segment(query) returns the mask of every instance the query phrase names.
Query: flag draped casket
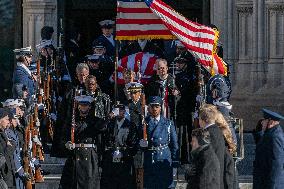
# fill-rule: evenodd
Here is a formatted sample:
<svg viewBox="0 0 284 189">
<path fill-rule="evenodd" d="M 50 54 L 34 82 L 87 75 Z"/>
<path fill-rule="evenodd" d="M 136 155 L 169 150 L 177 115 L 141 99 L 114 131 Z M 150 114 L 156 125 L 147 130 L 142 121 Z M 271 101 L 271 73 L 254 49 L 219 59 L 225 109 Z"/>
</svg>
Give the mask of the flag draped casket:
<svg viewBox="0 0 284 189">
<path fill-rule="evenodd" d="M 127 69 L 134 71 L 136 73 L 138 73 L 140 69 L 141 79 L 141 83 L 145 84 L 155 72 L 156 68 L 155 67 L 155 62 L 157 58 L 154 54 L 151 54 L 147 52 L 140 52 L 122 58 L 118 63 L 118 68 L 117 70 L 118 74 L 117 83 L 120 84 L 124 84 L 123 75 L 123 71 L 125 71 Z M 111 79 L 112 80 L 114 80 L 114 74 Z M 140 61 L 140 67 L 139 69 L 138 65 Z"/>
</svg>

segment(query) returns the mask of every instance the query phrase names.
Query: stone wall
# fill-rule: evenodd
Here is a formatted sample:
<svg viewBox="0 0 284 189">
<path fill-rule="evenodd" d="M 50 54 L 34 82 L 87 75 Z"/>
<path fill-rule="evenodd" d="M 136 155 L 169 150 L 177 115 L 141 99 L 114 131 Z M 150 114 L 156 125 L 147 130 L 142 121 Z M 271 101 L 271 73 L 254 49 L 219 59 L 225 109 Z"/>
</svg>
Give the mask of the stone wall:
<svg viewBox="0 0 284 189">
<path fill-rule="evenodd" d="M 284 45 L 284 0 L 211 0 L 211 22 L 219 27 L 221 31 L 221 39 L 224 49 L 224 58 L 231 66 L 231 77 L 233 85 L 233 92 L 231 101 L 234 106 L 234 112 L 240 117 L 244 117 L 245 130 L 250 130 L 254 127 L 256 122 L 261 116 L 260 107 L 267 107 L 279 112 L 284 113 L 283 81 Z"/>
</svg>

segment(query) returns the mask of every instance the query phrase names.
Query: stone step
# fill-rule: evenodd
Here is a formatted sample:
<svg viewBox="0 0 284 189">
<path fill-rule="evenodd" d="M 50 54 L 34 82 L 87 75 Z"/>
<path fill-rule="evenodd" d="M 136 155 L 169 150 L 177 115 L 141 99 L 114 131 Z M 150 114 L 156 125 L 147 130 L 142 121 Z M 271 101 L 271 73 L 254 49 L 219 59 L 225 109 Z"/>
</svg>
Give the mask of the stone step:
<svg viewBox="0 0 284 189">
<path fill-rule="evenodd" d="M 58 189 L 60 182 L 61 174 L 52 174 L 44 177 L 45 181 L 46 182 L 40 183 L 36 183 L 35 189 Z M 239 183 L 240 189 L 252 189 L 252 177 L 251 175 L 248 175 L 244 176 L 240 176 L 239 179 Z M 175 189 L 186 189 L 187 183 L 186 184 L 185 180 L 178 180 L 178 181 L 177 185 Z"/>
<path fill-rule="evenodd" d="M 64 164 L 66 160 L 66 158 L 63 158 L 51 157 L 50 154 L 45 154 L 44 157 L 45 158 L 43 164 Z"/>
<path fill-rule="evenodd" d="M 45 171 L 49 172 L 51 174 L 61 174 L 63 170 L 64 164 L 49 164 L 43 163 L 45 164 L 41 164 L 41 168 Z"/>
</svg>

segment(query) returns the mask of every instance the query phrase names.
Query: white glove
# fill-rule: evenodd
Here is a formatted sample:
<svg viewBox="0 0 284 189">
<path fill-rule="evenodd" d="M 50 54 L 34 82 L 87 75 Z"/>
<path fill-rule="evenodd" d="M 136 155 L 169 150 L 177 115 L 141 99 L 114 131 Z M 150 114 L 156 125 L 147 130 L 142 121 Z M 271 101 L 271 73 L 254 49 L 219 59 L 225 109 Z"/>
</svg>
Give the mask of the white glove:
<svg viewBox="0 0 284 189">
<path fill-rule="evenodd" d="M 177 168 L 173 168 L 173 177 L 176 177 L 177 173 Z"/>
<path fill-rule="evenodd" d="M 37 145 L 42 146 L 42 144 L 39 139 L 37 135 L 35 135 L 32 140 L 32 141 L 36 143 Z"/>
<path fill-rule="evenodd" d="M 70 141 L 68 141 L 65 145 L 65 147 L 69 150 L 73 150 L 75 148 L 75 144 Z"/>
<path fill-rule="evenodd" d="M 147 140 L 141 139 L 139 142 L 139 146 L 143 148 L 144 148 L 148 147 L 148 141 Z"/>
<path fill-rule="evenodd" d="M 57 117 L 55 113 L 50 113 L 50 118 L 54 121 L 58 120 L 57 119 Z"/>
<path fill-rule="evenodd" d="M 197 95 L 196 98 L 197 103 L 198 102 L 202 102 L 203 101 L 203 97 L 201 95 Z"/>
</svg>

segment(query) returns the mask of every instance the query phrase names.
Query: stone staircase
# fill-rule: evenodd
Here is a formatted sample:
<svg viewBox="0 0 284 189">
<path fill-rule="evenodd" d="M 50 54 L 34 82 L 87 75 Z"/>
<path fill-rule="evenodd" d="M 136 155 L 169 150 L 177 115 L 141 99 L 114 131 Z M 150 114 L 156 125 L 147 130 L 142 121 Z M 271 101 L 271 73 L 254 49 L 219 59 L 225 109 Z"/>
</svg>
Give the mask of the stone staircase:
<svg viewBox="0 0 284 189">
<path fill-rule="evenodd" d="M 245 159 L 240 162 L 239 163 L 237 167 L 238 169 L 239 179 L 239 183 L 240 189 L 252 189 L 252 180 L 253 162 L 255 154 L 255 146 L 252 134 L 247 132 L 244 136 L 245 150 Z M 49 154 L 45 154 L 45 161 L 42 165 L 42 168 L 46 171 L 50 172 L 50 174 L 45 176 L 45 182 L 43 183 L 37 183 L 35 189 L 58 189 L 60 181 L 61 175 L 64 165 L 66 159 L 62 158 L 58 158 L 52 157 L 51 158 Z M 185 189 L 186 187 L 186 183 L 183 176 L 182 171 L 179 171 L 180 174 L 178 182 L 176 189 Z"/>
</svg>

